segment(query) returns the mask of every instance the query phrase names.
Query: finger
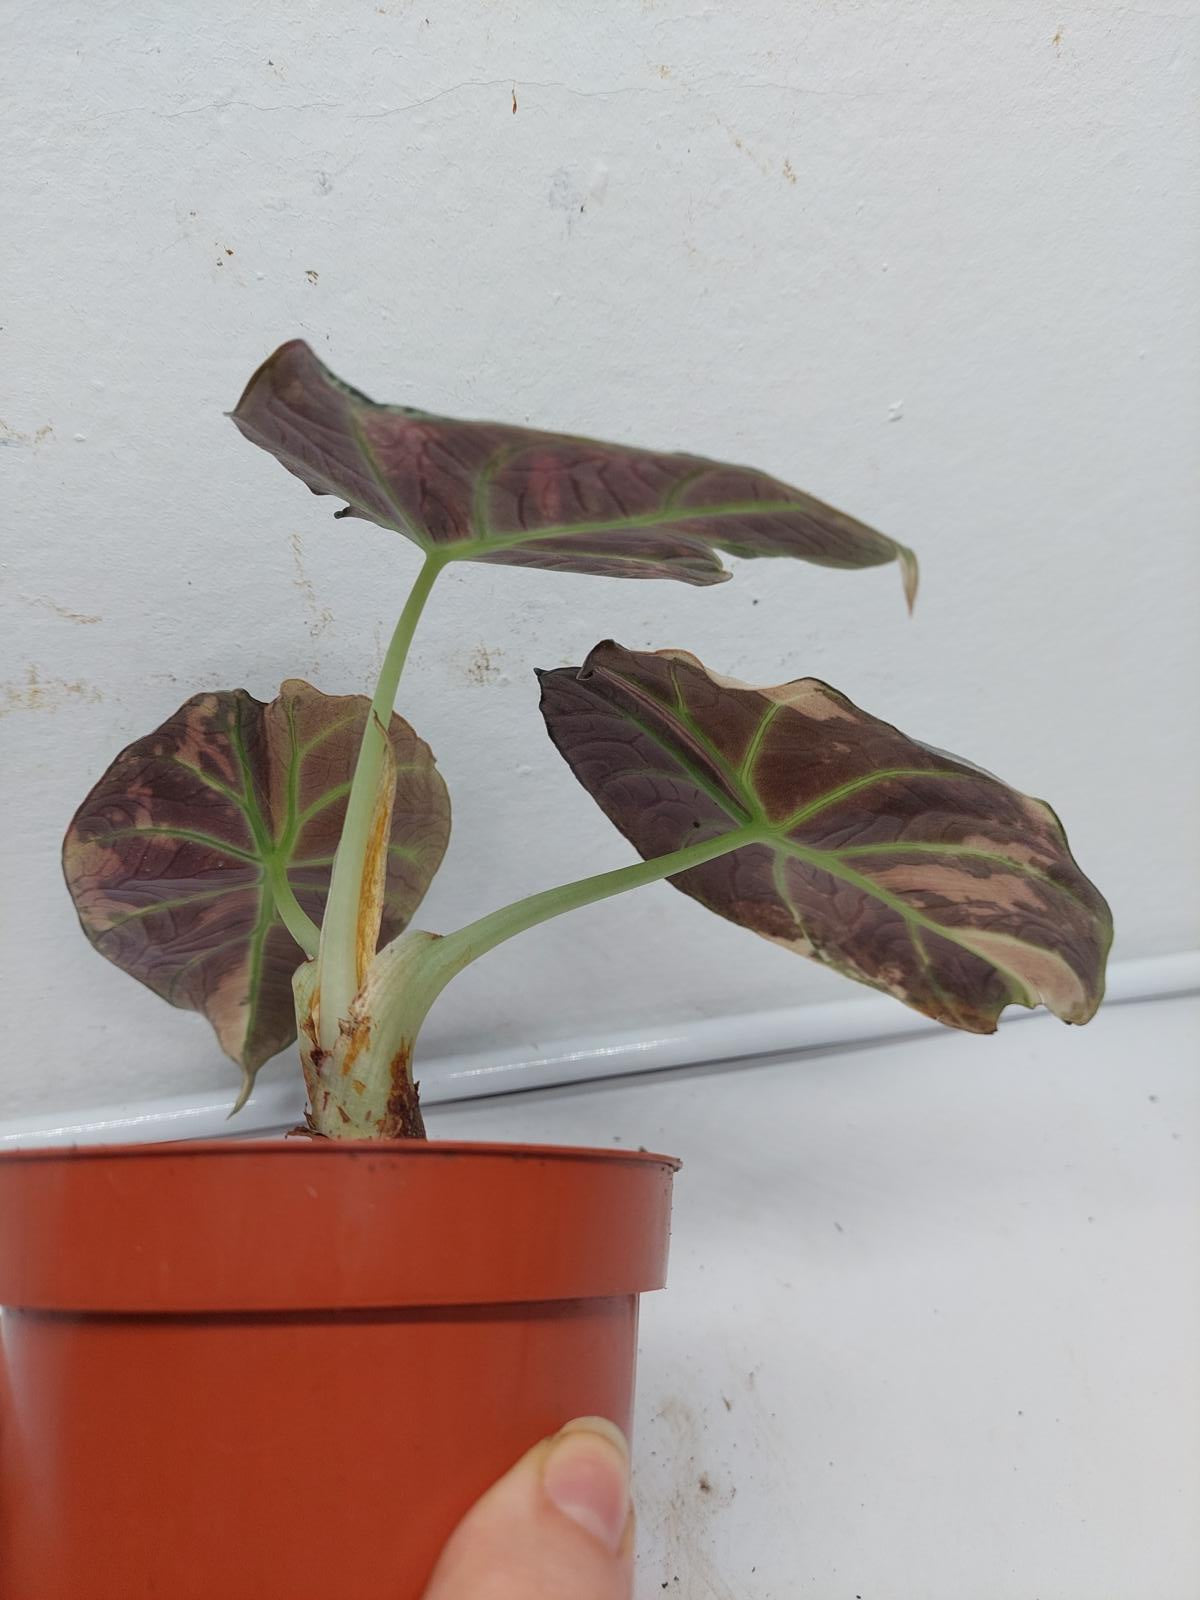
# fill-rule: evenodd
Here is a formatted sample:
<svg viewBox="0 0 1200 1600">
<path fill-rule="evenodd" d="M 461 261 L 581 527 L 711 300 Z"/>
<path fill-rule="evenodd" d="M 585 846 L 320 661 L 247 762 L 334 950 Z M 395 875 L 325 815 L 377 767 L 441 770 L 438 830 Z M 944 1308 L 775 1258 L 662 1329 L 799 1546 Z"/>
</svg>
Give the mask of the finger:
<svg viewBox="0 0 1200 1600">
<path fill-rule="evenodd" d="M 602 1418 L 580 1418 L 529 1451 L 472 1509 L 449 1540 L 426 1593 L 425 1600 L 587 1600 L 629 1600 L 632 1588 L 633 1513 L 630 1501 L 628 1447 L 619 1429 Z"/>
</svg>

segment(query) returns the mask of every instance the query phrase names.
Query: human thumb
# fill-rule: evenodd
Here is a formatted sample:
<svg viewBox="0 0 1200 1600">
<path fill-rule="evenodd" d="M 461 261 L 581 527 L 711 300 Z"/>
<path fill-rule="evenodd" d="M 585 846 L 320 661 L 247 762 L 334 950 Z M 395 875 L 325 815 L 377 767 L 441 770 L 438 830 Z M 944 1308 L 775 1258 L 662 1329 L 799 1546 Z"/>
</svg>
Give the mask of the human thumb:
<svg viewBox="0 0 1200 1600">
<path fill-rule="evenodd" d="M 478 1501 L 451 1536 L 426 1591 L 425 1600 L 597 1600 L 629 1600 L 632 1587 L 633 1516 L 629 1487 L 629 1453 L 624 1437 L 612 1423 L 600 1418 L 582 1418 L 567 1424 L 559 1433 L 539 1443 Z"/>
</svg>

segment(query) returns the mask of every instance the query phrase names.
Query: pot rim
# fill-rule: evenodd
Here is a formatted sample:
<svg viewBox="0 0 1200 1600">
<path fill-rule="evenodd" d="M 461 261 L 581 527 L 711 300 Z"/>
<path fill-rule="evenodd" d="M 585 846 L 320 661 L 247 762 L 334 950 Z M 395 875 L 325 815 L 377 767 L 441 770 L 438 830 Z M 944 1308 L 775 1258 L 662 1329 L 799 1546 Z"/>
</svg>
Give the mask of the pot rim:
<svg viewBox="0 0 1200 1600">
<path fill-rule="evenodd" d="M 279 1138 L 27 1150 L 0 1157 L 0 1306 L 50 1312 L 189 1314 L 430 1307 L 579 1300 L 640 1293 L 665 1282 L 671 1187 L 678 1161 L 649 1152 L 493 1143 L 342 1142 Z"/>
<path fill-rule="evenodd" d="M 445 1155 L 457 1159 L 474 1155 L 520 1159 L 661 1165 L 673 1172 L 681 1168 L 680 1158 L 644 1149 L 615 1148 L 494 1141 L 388 1139 L 384 1140 L 338 1140 L 283 1136 L 275 1138 L 240 1138 L 233 1134 L 227 1138 L 81 1144 L 62 1146 L 34 1146 L 0 1151 L 0 1164 L 62 1160 L 73 1162 L 101 1158 L 133 1158 L 266 1155 L 317 1157 L 368 1156 L 430 1159 Z"/>
</svg>

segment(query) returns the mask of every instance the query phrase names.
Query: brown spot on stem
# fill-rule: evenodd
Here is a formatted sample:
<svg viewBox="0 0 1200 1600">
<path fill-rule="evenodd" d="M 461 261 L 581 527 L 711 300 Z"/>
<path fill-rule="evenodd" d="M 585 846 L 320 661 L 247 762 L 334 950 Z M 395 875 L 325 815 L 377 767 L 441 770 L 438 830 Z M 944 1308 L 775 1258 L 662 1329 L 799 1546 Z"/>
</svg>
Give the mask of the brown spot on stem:
<svg viewBox="0 0 1200 1600">
<path fill-rule="evenodd" d="M 341 1077 L 348 1077 L 357 1059 L 369 1042 L 371 1029 L 369 1019 L 356 1019 L 349 1031 L 349 1042 L 344 1051 L 340 1067 Z"/>
<path fill-rule="evenodd" d="M 419 1101 L 419 1088 L 411 1076 L 412 1047 L 405 1046 L 393 1057 L 390 1068 L 392 1086 L 380 1124 L 380 1137 L 426 1139 L 426 1132 Z"/>
</svg>

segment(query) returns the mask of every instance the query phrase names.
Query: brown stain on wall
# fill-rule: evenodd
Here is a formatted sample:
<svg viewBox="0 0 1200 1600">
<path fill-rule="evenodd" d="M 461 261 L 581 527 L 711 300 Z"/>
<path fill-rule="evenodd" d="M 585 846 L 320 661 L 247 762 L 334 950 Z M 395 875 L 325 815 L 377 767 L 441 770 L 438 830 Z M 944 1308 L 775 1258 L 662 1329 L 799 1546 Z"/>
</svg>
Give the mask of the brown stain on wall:
<svg viewBox="0 0 1200 1600">
<path fill-rule="evenodd" d="M 320 604 L 315 586 L 306 571 L 302 539 L 300 533 L 293 533 L 290 540 L 295 572 L 292 585 L 301 592 L 310 617 L 309 628 L 310 636 L 315 639 L 324 634 L 333 623 L 333 613 L 329 608 Z"/>
<path fill-rule="evenodd" d="M 470 653 L 465 670 L 468 682 L 477 685 L 483 685 L 500 681 L 502 672 L 497 659 L 502 652 L 480 644 Z"/>
<path fill-rule="evenodd" d="M 0 448 L 29 448 L 36 452 L 47 439 L 53 437 L 54 431 L 53 426 L 48 423 L 41 426 L 31 433 L 25 433 L 0 420 Z"/>
<path fill-rule="evenodd" d="M 25 603 L 41 607 L 50 611 L 61 618 L 77 625 L 88 625 L 100 623 L 103 619 L 100 615 L 80 613 L 63 606 L 47 597 L 22 594 L 20 597 Z"/>
<path fill-rule="evenodd" d="M 21 712 L 48 714 L 56 712 L 72 702 L 90 704 L 99 703 L 104 698 L 99 689 L 81 680 L 72 681 L 56 678 L 44 678 L 35 664 L 27 667 L 24 681 L 11 681 L 0 684 L 0 717 Z"/>
</svg>

